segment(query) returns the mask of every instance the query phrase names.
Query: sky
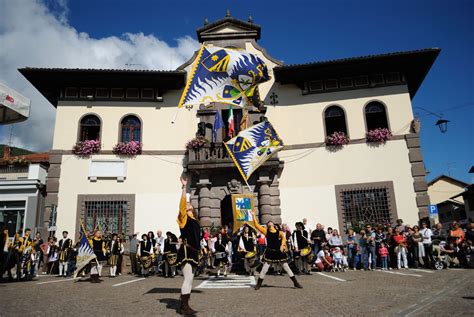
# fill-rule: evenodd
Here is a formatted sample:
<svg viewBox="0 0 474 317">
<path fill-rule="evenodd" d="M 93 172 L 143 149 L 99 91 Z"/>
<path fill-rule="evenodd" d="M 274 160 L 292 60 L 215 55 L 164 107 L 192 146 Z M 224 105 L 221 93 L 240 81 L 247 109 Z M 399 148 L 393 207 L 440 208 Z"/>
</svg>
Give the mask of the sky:
<svg viewBox="0 0 474 317">
<path fill-rule="evenodd" d="M 440 47 L 442 51 L 413 100 L 414 112 L 422 119 L 421 140 L 428 180 L 443 173 L 470 183 L 474 181 L 474 174 L 467 174 L 474 161 L 474 5 L 474 1 L 403 0 L 367 1 L 340 0 L 326 1 L 246 1 L 215 1 L 203 2 L 183 0 L 177 1 L 145 0 L 0 0 L 0 10 L 3 14 L 0 20 L 0 81 L 32 99 L 31 117 L 24 123 L 0 127 L 0 142 L 39 151 L 51 149 L 55 110 L 16 70 L 21 67 L 141 68 L 150 69 L 174 69 L 188 59 L 199 46 L 195 30 L 202 25 L 206 16 L 211 22 L 224 17 L 228 8 L 233 17 L 245 20 L 251 15 L 255 24 L 262 25 L 262 37 L 259 43 L 272 56 L 289 64 L 434 47 Z M 440 114 L 449 121 L 447 133 L 442 134 L 435 125 L 436 117 L 417 107 L 421 107 Z"/>
</svg>

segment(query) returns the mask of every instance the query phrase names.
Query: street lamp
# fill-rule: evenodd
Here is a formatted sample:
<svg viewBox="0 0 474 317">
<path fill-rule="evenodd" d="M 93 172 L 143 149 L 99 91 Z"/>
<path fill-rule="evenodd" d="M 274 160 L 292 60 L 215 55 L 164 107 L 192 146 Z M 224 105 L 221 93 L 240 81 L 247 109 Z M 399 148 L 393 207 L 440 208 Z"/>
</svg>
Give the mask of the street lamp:
<svg viewBox="0 0 474 317">
<path fill-rule="evenodd" d="M 428 113 L 429 114 L 434 116 L 438 118 L 437 122 L 434 124 L 439 128 L 441 133 L 446 133 L 448 129 L 448 125 L 447 127 L 448 122 L 450 122 L 449 120 L 443 119 L 443 117 L 441 113 L 436 113 L 422 107 L 417 107 L 419 106 L 415 107 L 412 108 L 416 109 L 420 109 Z"/>
</svg>

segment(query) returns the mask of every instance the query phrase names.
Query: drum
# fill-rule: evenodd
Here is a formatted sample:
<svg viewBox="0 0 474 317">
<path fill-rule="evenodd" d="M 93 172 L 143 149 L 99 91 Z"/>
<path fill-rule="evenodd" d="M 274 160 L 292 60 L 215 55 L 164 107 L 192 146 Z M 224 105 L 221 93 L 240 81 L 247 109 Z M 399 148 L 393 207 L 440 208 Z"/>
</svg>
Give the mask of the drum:
<svg viewBox="0 0 474 317">
<path fill-rule="evenodd" d="M 174 266 L 172 265 L 176 265 L 177 259 L 177 254 L 175 253 L 169 253 L 167 254 L 166 255 L 166 260 L 168 264 L 169 265 Z"/>
<path fill-rule="evenodd" d="M 245 256 L 245 259 L 249 260 L 254 258 L 256 256 L 256 252 L 250 251 L 252 252 L 247 252 Z"/>
<path fill-rule="evenodd" d="M 142 256 L 144 257 L 140 257 L 140 261 L 142 265 L 145 270 L 149 269 L 152 265 L 152 256 Z"/>
<path fill-rule="evenodd" d="M 306 246 L 308 247 L 303 248 L 300 252 L 301 257 L 305 257 L 312 253 L 311 251 L 312 251 L 310 246 Z"/>
<path fill-rule="evenodd" d="M 223 259 L 227 257 L 227 253 L 225 252 L 219 252 L 215 253 L 215 259 L 218 260 Z"/>
</svg>

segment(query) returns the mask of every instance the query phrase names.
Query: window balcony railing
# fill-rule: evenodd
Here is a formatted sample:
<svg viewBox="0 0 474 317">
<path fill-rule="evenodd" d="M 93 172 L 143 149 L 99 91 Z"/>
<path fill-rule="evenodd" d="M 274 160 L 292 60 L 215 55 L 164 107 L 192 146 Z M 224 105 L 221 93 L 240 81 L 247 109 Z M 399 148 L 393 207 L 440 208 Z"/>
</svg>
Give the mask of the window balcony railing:
<svg viewBox="0 0 474 317">
<path fill-rule="evenodd" d="M 8 165 L 6 166 L 0 166 L 0 180 L 13 180 L 24 179 L 28 179 L 29 166 L 27 165 L 23 165 L 19 166 L 15 165 Z"/>
</svg>

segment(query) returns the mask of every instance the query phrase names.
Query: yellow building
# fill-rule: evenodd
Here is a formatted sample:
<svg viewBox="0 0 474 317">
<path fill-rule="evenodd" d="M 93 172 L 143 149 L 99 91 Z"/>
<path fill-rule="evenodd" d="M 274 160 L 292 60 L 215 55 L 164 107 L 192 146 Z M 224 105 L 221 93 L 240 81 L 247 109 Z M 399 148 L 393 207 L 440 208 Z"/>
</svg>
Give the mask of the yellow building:
<svg viewBox="0 0 474 317">
<path fill-rule="evenodd" d="M 265 104 L 259 111 L 249 113 L 250 123 L 269 120 L 286 144 L 286 148 L 257 170 L 249 181 L 261 222 L 271 220 L 291 225 L 305 217 L 314 225 L 319 222 L 325 225 L 342 229 L 362 223 L 394 222 L 398 217 L 413 225 L 421 217 L 427 217 L 428 194 L 419 137 L 412 126 L 413 114 L 411 101 L 440 51 L 435 48 L 293 65 L 286 65 L 269 55 L 257 43 L 261 35 L 261 27 L 253 23 L 227 17 L 218 21 L 206 24 L 197 30 L 199 42 L 210 45 L 241 48 L 258 55 L 268 66 L 271 80 L 261 85 L 260 92 Z M 183 145 L 198 133 L 211 140 L 213 118 L 216 111 L 220 111 L 223 118 L 227 118 L 228 106 L 221 104 L 180 110 L 177 120 L 172 123 L 188 73 L 197 54 L 175 71 L 22 68 L 20 72 L 57 108 L 53 146 L 50 157 L 47 206 L 57 206 L 57 229 L 77 232 L 82 217 L 90 230 L 98 221 L 109 230 L 125 233 L 165 230 L 177 231 L 176 216 L 180 191 L 179 177 L 184 170 L 191 177 L 190 200 L 197 209 L 203 226 L 221 226 L 232 222 L 230 193 L 249 193 L 238 172 L 222 146 L 222 134 L 215 145 L 187 153 Z M 101 143 L 100 151 L 88 157 L 76 156 L 71 150 L 76 141 L 97 140 Z M 118 142 L 139 141 L 144 145 L 141 154 L 134 156 L 114 155 L 112 149 Z M 386 143 L 367 142 L 366 133 L 377 128 L 387 128 L 393 135 Z M 326 137 L 337 131 L 344 133 L 351 141 L 342 147 L 326 146 Z M 241 109 L 233 109 L 237 127 L 242 114 Z"/>
</svg>

